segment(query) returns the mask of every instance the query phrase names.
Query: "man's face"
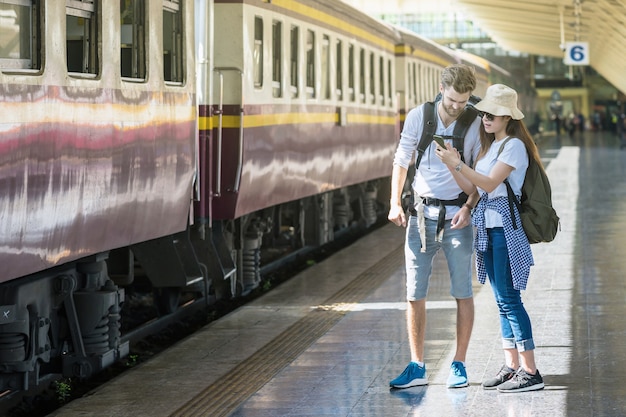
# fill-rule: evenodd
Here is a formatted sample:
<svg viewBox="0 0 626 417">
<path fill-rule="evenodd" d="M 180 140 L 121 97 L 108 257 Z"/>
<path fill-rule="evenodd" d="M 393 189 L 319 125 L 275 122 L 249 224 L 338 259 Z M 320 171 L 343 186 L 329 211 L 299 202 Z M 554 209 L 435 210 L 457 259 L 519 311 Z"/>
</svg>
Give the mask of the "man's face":
<svg viewBox="0 0 626 417">
<path fill-rule="evenodd" d="M 449 87 L 444 89 L 443 86 L 440 86 L 440 91 L 442 95 L 442 107 L 445 112 L 451 117 L 455 119 L 461 114 L 470 97 L 471 93 L 469 92 L 461 94 L 455 91 L 453 87 Z"/>
</svg>

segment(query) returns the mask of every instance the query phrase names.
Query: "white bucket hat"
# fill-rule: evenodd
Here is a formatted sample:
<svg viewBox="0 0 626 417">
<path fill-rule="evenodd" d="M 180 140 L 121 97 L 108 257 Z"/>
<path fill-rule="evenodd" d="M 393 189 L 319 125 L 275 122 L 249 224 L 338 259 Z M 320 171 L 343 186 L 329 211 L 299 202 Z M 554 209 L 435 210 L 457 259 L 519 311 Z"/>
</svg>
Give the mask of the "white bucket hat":
<svg viewBox="0 0 626 417">
<path fill-rule="evenodd" d="M 478 111 L 488 113 L 497 116 L 511 116 L 512 119 L 519 120 L 524 118 L 524 114 L 517 108 L 517 94 L 515 90 L 503 84 L 495 84 L 488 87 L 485 97 L 478 103 L 474 106 Z"/>
</svg>

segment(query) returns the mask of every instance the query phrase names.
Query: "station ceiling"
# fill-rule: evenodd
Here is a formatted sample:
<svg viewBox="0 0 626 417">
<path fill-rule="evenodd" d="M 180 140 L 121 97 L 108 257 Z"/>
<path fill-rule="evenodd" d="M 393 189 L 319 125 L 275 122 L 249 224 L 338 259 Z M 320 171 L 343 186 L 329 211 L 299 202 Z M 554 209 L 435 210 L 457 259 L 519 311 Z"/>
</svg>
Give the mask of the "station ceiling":
<svg viewBox="0 0 626 417">
<path fill-rule="evenodd" d="M 588 0 L 580 1 L 566 0 L 556 1 L 528 0 L 523 2 L 506 0 L 457 0 L 458 4 L 464 7 L 480 28 L 490 35 L 493 40 L 505 49 L 556 57 L 565 57 L 564 47 L 567 42 L 588 42 L 589 65 L 622 92 L 626 94 L 626 0 Z"/>
<path fill-rule="evenodd" d="M 449 11 L 457 9 L 473 20 L 477 26 L 491 37 L 498 45 L 507 50 L 554 57 L 564 57 L 567 43 L 587 43 L 588 47 L 585 51 L 590 66 L 623 93 L 626 93 L 626 0 L 529 0 L 523 1 L 501 0 L 449 0 L 443 4 Z M 385 13 L 404 12 L 417 13 L 433 4 L 433 0 L 390 0 L 383 2 L 379 0 L 344 0 L 350 3 L 372 12 L 383 3 L 385 8 L 376 13 Z"/>
</svg>

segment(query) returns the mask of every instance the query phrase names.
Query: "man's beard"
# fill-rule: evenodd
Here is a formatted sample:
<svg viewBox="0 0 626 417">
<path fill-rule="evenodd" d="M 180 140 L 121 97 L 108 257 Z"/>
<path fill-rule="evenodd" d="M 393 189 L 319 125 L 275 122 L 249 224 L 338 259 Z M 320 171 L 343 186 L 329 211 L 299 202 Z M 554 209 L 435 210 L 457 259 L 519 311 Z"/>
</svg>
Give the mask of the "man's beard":
<svg viewBox="0 0 626 417">
<path fill-rule="evenodd" d="M 442 104 L 444 111 L 447 115 L 453 118 L 455 118 L 459 116 L 463 109 L 455 109 L 452 107 L 450 106 L 449 108 L 446 104 L 444 99 L 441 104 Z"/>
</svg>

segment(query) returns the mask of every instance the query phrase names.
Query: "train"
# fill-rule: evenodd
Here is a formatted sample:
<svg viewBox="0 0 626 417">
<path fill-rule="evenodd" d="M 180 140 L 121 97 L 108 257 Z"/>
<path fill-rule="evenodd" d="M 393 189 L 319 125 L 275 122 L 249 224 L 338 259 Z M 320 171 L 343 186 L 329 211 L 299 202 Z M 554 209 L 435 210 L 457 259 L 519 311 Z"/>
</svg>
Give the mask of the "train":
<svg viewBox="0 0 626 417">
<path fill-rule="evenodd" d="M 369 228 L 387 208 L 392 159 L 406 112 L 436 94 L 442 68 L 461 61 L 476 67 L 479 97 L 491 83 L 507 80 L 508 73 L 482 59 L 450 49 L 368 16 L 338 0 L 70 0 L 66 1 L 0 0 L 0 234 L 0 390 L 18 392 L 40 387 L 51 374 L 86 379 L 130 354 L 120 333 L 125 291 L 141 272 L 153 287 L 155 308 L 163 315 L 176 310 L 182 292 L 194 291 L 213 301 L 246 295 L 262 284 L 261 267 L 280 247 L 289 251 L 331 243 L 339 233 L 356 225 Z"/>
</svg>

